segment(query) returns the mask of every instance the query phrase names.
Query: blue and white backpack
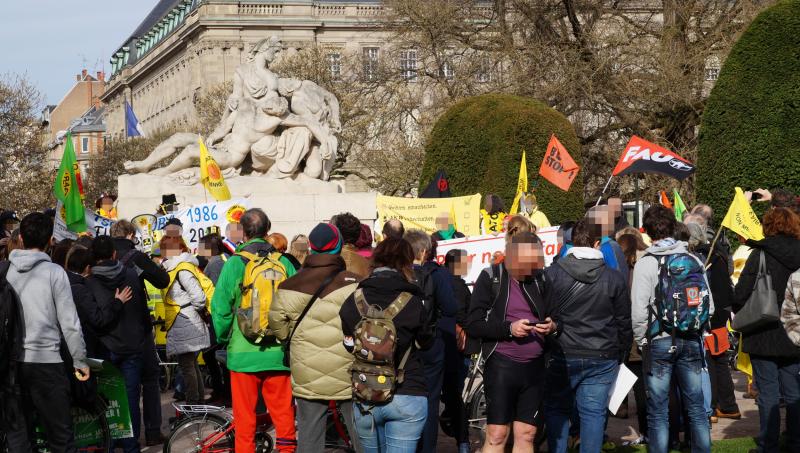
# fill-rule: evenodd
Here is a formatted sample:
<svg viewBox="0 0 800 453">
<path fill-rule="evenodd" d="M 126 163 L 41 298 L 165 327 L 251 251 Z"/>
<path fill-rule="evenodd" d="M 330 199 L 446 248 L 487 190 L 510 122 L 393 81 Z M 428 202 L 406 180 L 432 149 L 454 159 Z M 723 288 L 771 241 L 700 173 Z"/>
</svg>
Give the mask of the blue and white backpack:
<svg viewBox="0 0 800 453">
<path fill-rule="evenodd" d="M 711 297 L 704 266 L 697 257 L 686 253 L 669 255 L 655 256 L 659 263 L 659 275 L 655 293 L 655 300 L 651 308 L 651 321 L 648 332 L 652 336 L 665 332 L 673 336 L 677 334 L 701 334 L 708 324 Z"/>
</svg>

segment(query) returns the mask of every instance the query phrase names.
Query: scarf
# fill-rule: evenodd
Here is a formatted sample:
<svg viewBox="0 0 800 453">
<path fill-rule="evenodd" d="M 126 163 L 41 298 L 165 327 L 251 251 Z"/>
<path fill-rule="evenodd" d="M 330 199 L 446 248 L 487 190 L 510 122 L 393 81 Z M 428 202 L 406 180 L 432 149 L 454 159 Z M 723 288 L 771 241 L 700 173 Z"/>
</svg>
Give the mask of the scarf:
<svg viewBox="0 0 800 453">
<path fill-rule="evenodd" d="M 450 224 L 447 230 L 440 230 L 439 233 L 443 240 L 448 240 L 452 239 L 456 232 L 455 226 L 452 224 Z"/>
</svg>

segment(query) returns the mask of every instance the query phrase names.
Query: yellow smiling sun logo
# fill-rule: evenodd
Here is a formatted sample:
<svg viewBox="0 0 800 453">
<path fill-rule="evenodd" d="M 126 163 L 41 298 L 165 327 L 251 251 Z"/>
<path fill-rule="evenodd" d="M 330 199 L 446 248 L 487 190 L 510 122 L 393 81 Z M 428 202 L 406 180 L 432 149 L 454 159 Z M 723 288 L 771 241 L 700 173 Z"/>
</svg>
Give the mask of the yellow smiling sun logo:
<svg viewBox="0 0 800 453">
<path fill-rule="evenodd" d="M 241 217 L 246 210 L 244 206 L 238 204 L 234 204 L 228 209 L 226 213 L 226 218 L 229 223 L 239 223 Z"/>
</svg>

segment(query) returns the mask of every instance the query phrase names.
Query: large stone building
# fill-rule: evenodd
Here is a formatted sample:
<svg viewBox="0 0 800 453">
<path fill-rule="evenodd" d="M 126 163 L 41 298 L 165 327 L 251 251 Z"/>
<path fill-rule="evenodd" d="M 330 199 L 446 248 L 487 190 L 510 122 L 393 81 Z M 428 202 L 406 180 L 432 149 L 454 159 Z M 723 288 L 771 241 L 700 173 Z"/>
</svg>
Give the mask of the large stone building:
<svg viewBox="0 0 800 453">
<path fill-rule="evenodd" d="M 225 0 L 161 0 L 111 58 L 112 71 L 103 100 L 106 105 L 107 134 L 116 137 L 125 135 L 125 100 L 129 101 L 147 134 L 173 124 L 190 123 L 196 118 L 194 100 L 206 90 L 231 80 L 235 70 L 245 59 L 253 44 L 274 35 L 280 37 L 285 48 L 292 49 L 313 45 L 330 48 L 331 70 L 336 71 L 337 62 L 344 53 L 361 52 L 366 59 L 376 61 L 384 43 L 385 32 L 381 31 L 378 22 L 383 10 L 379 0 L 276 0 L 268 1 L 250 0 L 245 2 Z"/>
</svg>

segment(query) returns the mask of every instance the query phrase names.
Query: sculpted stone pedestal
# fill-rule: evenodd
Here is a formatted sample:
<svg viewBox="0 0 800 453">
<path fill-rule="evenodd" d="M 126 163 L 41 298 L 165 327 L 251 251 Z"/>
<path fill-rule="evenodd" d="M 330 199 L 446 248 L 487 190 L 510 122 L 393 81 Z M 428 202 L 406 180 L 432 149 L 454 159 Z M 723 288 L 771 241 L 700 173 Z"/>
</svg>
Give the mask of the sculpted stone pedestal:
<svg viewBox="0 0 800 453">
<path fill-rule="evenodd" d="M 272 223 L 272 231 L 282 233 L 290 239 L 296 234 L 308 234 L 317 223 L 328 221 L 333 215 L 349 211 L 365 223 L 372 224 L 376 218 L 376 194 L 371 192 L 345 193 L 342 184 L 304 177 L 300 175 L 293 179 L 273 179 L 260 176 L 236 176 L 226 180 L 233 199 L 244 198 L 249 199 L 249 207 L 258 207 L 266 212 Z M 201 184 L 183 185 L 176 183 L 174 177 L 145 174 L 121 175 L 118 179 L 118 217 L 129 219 L 139 214 L 156 213 L 163 194 L 174 194 L 182 207 L 214 201 Z"/>
</svg>

